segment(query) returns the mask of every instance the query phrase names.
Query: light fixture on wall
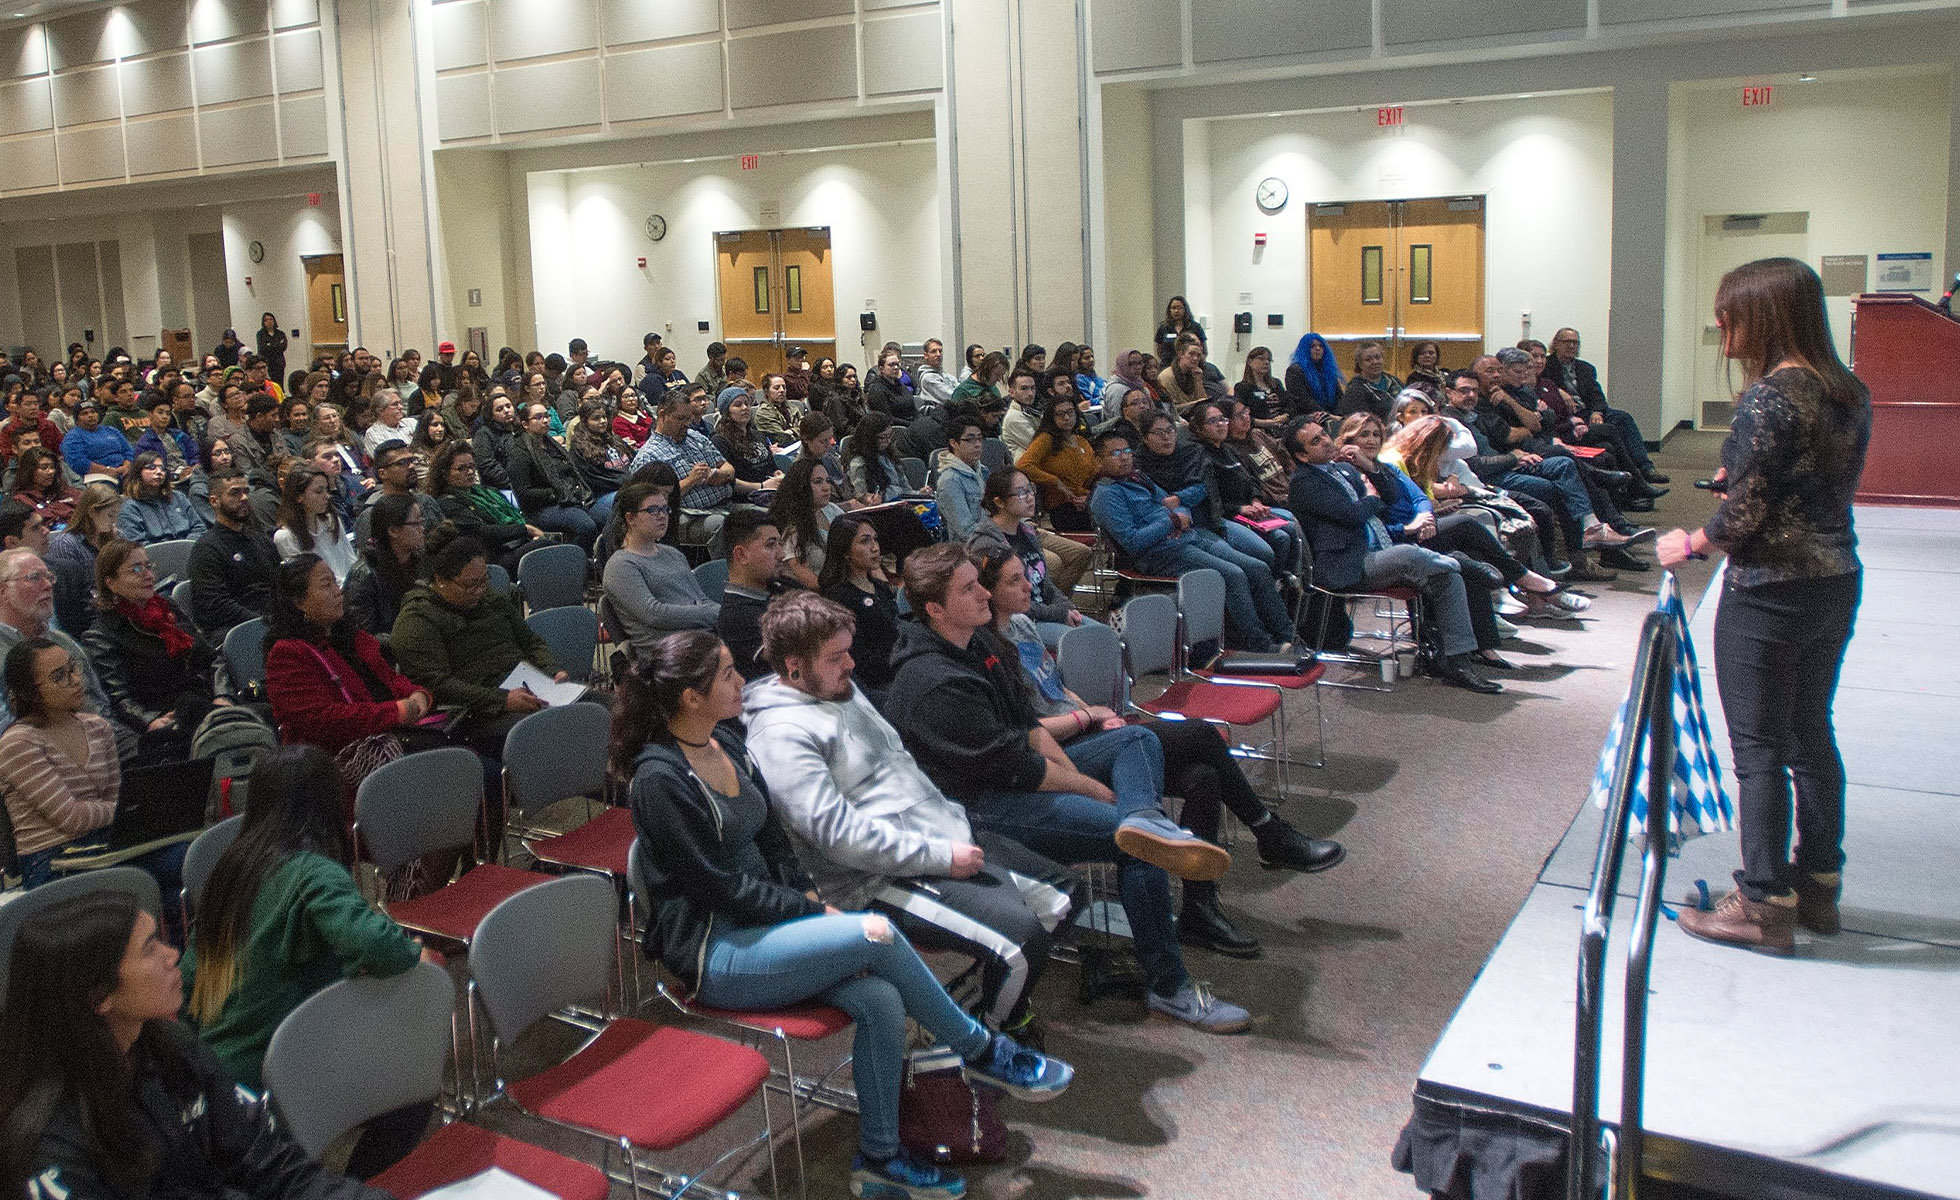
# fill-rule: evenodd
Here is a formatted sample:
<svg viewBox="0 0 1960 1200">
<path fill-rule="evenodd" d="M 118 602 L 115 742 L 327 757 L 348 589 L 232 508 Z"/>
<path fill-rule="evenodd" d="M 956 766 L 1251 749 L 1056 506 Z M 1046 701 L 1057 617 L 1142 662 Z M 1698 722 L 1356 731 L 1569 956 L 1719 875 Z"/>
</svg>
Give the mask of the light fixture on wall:
<svg viewBox="0 0 1960 1200">
<path fill-rule="evenodd" d="M 1806 73 L 1797 76 L 1796 82 L 1801 83 L 1813 83 L 1817 82 L 1817 75 Z"/>
</svg>

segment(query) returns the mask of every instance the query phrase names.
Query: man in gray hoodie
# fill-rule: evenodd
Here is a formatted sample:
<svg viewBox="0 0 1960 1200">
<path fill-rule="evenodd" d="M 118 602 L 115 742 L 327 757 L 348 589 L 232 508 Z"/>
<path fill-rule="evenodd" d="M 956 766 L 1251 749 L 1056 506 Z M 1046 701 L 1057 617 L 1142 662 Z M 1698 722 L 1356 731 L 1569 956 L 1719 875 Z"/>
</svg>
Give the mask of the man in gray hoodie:
<svg viewBox="0 0 1960 1200">
<path fill-rule="evenodd" d="M 775 806 L 826 902 L 851 910 L 872 906 L 889 914 L 916 945 L 965 953 L 983 965 L 980 1014 L 1005 1032 L 1024 1028 L 1031 1016 L 1027 999 L 1048 958 L 1052 932 L 1069 915 L 1076 879 L 1067 869 L 1002 836 L 973 833 L 964 809 L 932 783 L 885 720 L 852 682 L 854 619 L 848 609 L 812 593 L 796 592 L 776 599 L 762 616 L 762 652 L 775 672 L 748 683 L 743 697 L 748 749 L 765 777 Z"/>
</svg>

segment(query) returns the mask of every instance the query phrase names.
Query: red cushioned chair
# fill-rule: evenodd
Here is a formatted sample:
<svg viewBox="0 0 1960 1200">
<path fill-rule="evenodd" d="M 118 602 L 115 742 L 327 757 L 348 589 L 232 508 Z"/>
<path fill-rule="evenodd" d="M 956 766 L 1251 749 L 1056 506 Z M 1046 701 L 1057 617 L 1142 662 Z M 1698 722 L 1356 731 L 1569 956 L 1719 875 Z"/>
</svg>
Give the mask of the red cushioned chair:
<svg viewBox="0 0 1960 1200">
<path fill-rule="evenodd" d="M 641 1194 L 642 1151 L 665 1152 L 698 1138 L 760 1093 L 763 1104 L 763 1130 L 756 1138 L 735 1147 L 692 1176 L 679 1177 L 653 1166 L 671 1196 L 684 1195 L 703 1175 L 758 1144 L 769 1144 L 772 1194 L 778 1194 L 769 1101 L 762 1086 L 770 1071 L 763 1056 L 753 1048 L 676 1027 L 629 1018 L 611 1020 L 567 1059 L 527 1078 L 505 1081 L 500 1046 L 559 1008 L 604 998 L 612 975 L 617 923 L 617 896 L 609 881 L 574 873 L 509 896 L 486 917 L 469 954 L 472 1012 L 479 1004 L 487 1018 L 494 1087 L 489 1100 L 505 1097 L 530 1116 L 604 1140 L 621 1151 L 635 1195 Z"/>
<path fill-rule="evenodd" d="M 1236 753 L 1252 752 L 1276 763 L 1281 793 L 1288 791 L 1288 761 L 1282 753 L 1284 690 L 1272 682 L 1222 677 L 1209 679 L 1181 674 L 1178 668 L 1179 618 L 1175 601 L 1168 595 L 1154 594 L 1131 599 L 1121 610 L 1127 674 L 1131 680 L 1162 672 L 1170 683 L 1157 697 L 1134 706 L 1155 716 L 1181 720 L 1202 720 L 1214 726 L 1231 743 L 1231 727 L 1270 723 L 1272 737 L 1267 747 L 1234 747 Z"/>
<path fill-rule="evenodd" d="M 772 1039 L 782 1055 L 781 1083 L 764 1085 L 785 1094 L 791 1102 L 792 1132 L 797 1156 L 800 1194 L 807 1196 L 807 1179 L 801 1136 L 802 1117 L 812 1104 L 855 1114 L 858 1105 L 855 1091 L 829 1082 L 853 1060 L 848 1054 L 818 1078 L 798 1077 L 794 1064 L 793 1042 L 818 1043 L 846 1030 L 852 1023 L 848 1015 L 834 1006 L 812 1003 L 761 1011 L 728 1010 L 698 1003 L 678 988 L 657 981 L 656 992 L 678 1011 L 740 1031 L 738 1036 L 757 1040 Z M 629 853 L 629 894 L 636 926 L 644 928 L 647 917 L 637 883 L 643 876 L 641 845 L 635 840 Z"/>
<path fill-rule="evenodd" d="M 1392 659 L 1405 649 L 1413 651 L 1419 646 L 1420 593 L 1410 587 L 1392 586 L 1369 590 L 1334 590 L 1315 582 L 1311 552 L 1302 555 L 1302 587 L 1295 622 L 1297 628 L 1304 622 L 1311 599 L 1316 595 L 1324 600 L 1314 646 L 1326 647 L 1334 605 L 1350 606 L 1355 600 L 1373 601 L 1377 617 L 1388 622 L 1385 628 L 1356 635 L 1387 643 L 1383 656 Z M 1324 649 L 1317 652 L 1317 662 L 1351 665 L 1373 672 L 1383 659 L 1353 652 L 1330 652 Z M 1393 691 L 1396 685 L 1364 681 L 1325 681 L 1326 686 L 1385 692 Z"/>
<path fill-rule="evenodd" d="M 1223 650 L 1225 599 L 1224 579 L 1217 571 L 1206 568 L 1180 576 L 1176 593 L 1178 625 L 1171 674 L 1175 680 L 1190 677 L 1221 682 L 1245 681 L 1275 686 L 1287 691 L 1311 690 L 1315 701 L 1317 728 L 1316 759 L 1291 759 L 1292 744 L 1285 705 L 1278 711 L 1278 744 L 1274 746 L 1239 746 L 1241 756 L 1275 762 L 1283 774 L 1288 766 L 1325 767 L 1325 721 L 1319 686 L 1326 676 L 1326 668 L 1315 655 L 1257 656 L 1232 656 Z M 1257 675 L 1234 669 L 1234 660 L 1247 667 L 1258 661 Z"/>
<path fill-rule="evenodd" d="M 293 1010 L 276 1029 L 264 1057 L 263 1078 L 284 1125 L 303 1150 L 315 1158 L 347 1131 L 392 1110 L 436 1097 L 441 1090 L 455 986 L 441 966 L 421 962 L 404 974 L 386 979 L 359 977 L 330 985 Z M 496 1167 L 566 1200 L 605 1200 L 610 1190 L 606 1176 L 594 1167 L 464 1122 L 442 1125 L 403 1160 L 368 1182 L 371 1186 L 407 1200 Z"/>
</svg>

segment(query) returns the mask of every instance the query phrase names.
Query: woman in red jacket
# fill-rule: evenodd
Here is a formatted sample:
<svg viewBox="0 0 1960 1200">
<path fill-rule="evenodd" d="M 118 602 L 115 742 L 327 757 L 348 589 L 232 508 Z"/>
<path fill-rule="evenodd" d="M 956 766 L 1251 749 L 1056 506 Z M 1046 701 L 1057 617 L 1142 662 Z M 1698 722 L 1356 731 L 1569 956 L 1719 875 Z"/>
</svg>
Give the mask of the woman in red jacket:
<svg viewBox="0 0 1960 1200">
<path fill-rule="evenodd" d="M 419 724 L 431 714 L 432 696 L 390 666 L 375 638 L 346 619 L 341 589 L 329 568 L 316 554 L 300 554 L 280 566 L 271 610 L 267 617 L 266 689 L 283 742 L 311 744 L 342 758 L 344 769 L 350 757 L 381 750 L 388 757 L 400 755 L 393 746 L 362 746 L 369 738 L 400 738 L 404 749 L 417 749 L 440 743 L 440 734 Z"/>
</svg>

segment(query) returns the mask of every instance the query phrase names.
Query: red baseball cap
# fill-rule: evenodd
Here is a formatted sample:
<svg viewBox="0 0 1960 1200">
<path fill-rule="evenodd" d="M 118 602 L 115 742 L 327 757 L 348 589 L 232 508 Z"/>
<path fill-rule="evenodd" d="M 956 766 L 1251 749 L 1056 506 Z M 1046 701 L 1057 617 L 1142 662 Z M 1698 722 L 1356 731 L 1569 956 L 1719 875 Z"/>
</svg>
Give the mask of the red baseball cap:
<svg viewBox="0 0 1960 1200">
<path fill-rule="evenodd" d="M 453 354 L 456 350 L 456 346 L 452 341 L 444 340 L 439 343 L 437 350 L 437 354 Z"/>
</svg>

